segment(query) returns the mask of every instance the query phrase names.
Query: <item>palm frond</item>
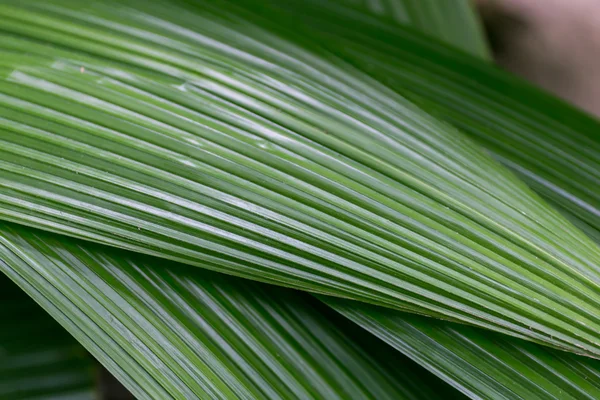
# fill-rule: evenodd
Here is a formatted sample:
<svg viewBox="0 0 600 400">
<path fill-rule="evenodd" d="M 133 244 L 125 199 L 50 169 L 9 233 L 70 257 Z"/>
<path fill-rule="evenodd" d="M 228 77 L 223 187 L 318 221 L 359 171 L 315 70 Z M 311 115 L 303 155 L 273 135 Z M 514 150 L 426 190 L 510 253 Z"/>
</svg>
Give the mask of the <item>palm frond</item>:
<svg viewBox="0 0 600 400">
<path fill-rule="evenodd" d="M 485 48 L 467 1 L 437 3 L 391 0 L 378 9 L 373 1 L 283 1 L 106 2 L 89 4 L 67 1 L 8 1 L 0 5 L 0 215 L 3 219 L 160 257 L 150 258 L 6 223 L 0 230 L 0 269 L 21 286 L 140 398 L 453 398 L 462 396 L 358 328 L 363 327 L 471 398 L 578 399 L 600 397 L 599 362 L 496 333 L 347 300 L 343 297 L 476 325 L 573 352 L 599 357 L 598 247 L 575 227 L 599 239 L 598 146 L 596 121 L 473 58 L 397 24 L 407 24 L 481 57 Z M 0 383 L 0 397 L 22 398 L 71 390 L 75 399 L 89 397 L 88 382 L 72 365 L 88 365 L 66 347 L 48 339 L 27 354 L 18 321 L 0 340 L 15 352 L 0 365 L 8 384 Z M 172 263 L 164 259 L 336 297 L 318 296 L 356 326 L 305 294 Z M 459 127 L 552 204 L 547 205 L 458 131 L 436 120 L 432 115 Z M 456 4 L 443 19 L 436 13 L 452 3 Z M 17 321 L 9 306 L 4 320 Z M 24 320 L 24 325 L 47 318 L 37 316 Z M 466 23 L 450 23 L 455 16 Z"/>
</svg>

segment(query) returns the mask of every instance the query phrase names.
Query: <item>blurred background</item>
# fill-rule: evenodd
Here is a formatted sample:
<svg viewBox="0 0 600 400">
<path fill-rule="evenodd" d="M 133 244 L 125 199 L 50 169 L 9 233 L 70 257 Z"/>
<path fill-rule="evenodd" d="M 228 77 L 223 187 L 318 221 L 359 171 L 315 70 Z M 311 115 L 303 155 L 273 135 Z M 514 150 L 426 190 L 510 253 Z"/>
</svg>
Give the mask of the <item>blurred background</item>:
<svg viewBox="0 0 600 400">
<path fill-rule="evenodd" d="M 600 115 L 600 20 L 600 1 L 596 0 L 475 0 L 475 4 L 484 23 L 496 61 L 500 66 L 534 83 L 596 115 Z"/>
</svg>

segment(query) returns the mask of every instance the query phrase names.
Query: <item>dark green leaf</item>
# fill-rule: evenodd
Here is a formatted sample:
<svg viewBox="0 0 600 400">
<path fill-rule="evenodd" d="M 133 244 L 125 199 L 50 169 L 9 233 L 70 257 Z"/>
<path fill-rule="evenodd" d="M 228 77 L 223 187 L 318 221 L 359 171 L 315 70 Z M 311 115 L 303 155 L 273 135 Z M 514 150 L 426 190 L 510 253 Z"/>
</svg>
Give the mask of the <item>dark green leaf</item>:
<svg viewBox="0 0 600 400">
<path fill-rule="evenodd" d="M 323 0 L 294 0 L 290 1 L 266 0 L 259 1 L 253 0 L 239 0 L 235 2 L 249 5 L 254 10 L 263 14 L 282 9 L 292 11 L 295 16 L 302 15 L 308 9 L 312 8 L 323 11 L 342 18 L 348 18 L 352 20 L 357 18 L 374 26 L 379 26 L 383 23 L 400 24 L 422 32 L 432 38 L 438 39 L 477 56 L 485 59 L 489 58 L 489 52 L 481 24 L 475 12 L 472 0 Z"/>
<path fill-rule="evenodd" d="M 322 297 L 326 303 L 354 322 L 366 329 L 473 399 L 504 399 L 545 400 L 550 399 L 565 400 L 600 399 L 600 361 L 555 350 L 518 339 L 471 327 L 399 312 L 392 310 L 336 299 Z"/>
<path fill-rule="evenodd" d="M 0 318 L 2 322 L 0 330 L 0 400 L 23 400 L 27 399 L 46 400 L 56 399 L 67 400 L 94 400 L 92 360 L 81 346 L 55 321 L 13 283 L 3 275 L 0 278 Z"/>
<path fill-rule="evenodd" d="M 216 274 L 155 259 L 150 260 L 26 228 L 2 224 L 0 232 L 0 268 L 66 328 L 139 398 L 158 399 L 235 399 L 420 399 L 461 398 L 460 394 L 390 348 L 305 294 Z"/>
</svg>

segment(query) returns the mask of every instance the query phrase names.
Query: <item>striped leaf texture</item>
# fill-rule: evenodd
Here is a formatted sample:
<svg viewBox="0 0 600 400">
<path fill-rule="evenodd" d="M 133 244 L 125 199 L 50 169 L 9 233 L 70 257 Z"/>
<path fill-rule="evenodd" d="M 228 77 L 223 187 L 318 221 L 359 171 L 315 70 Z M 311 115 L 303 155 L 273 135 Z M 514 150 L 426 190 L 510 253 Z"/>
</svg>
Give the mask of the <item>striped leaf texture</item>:
<svg viewBox="0 0 600 400">
<path fill-rule="evenodd" d="M 399 312 L 383 308 L 357 304 L 348 301 L 322 297 L 325 303 L 412 359 L 472 399 L 524 399 L 591 400 L 600 398 L 600 360 L 570 354 L 518 339 L 471 327 Z"/>
<path fill-rule="evenodd" d="M 378 304 L 477 325 L 580 353 L 600 356 L 598 270 L 600 251 L 594 243 L 458 131 L 433 118 L 302 34 L 296 35 L 262 18 L 221 1 L 197 2 L 189 6 L 157 2 L 94 3 L 29 1 L 0 4 L 2 82 L 0 88 L 0 216 L 4 219 L 252 279 Z"/>
<path fill-rule="evenodd" d="M 75 400 L 94 400 L 92 359 L 71 335 L 70 335 L 39 306 L 5 276 L 0 276 L 0 318 L 2 322 L 0 330 L 0 398 L 6 400 L 23 400 L 27 399 L 46 400 L 54 399 Z"/>
<path fill-rule="evenodd" d="M 483 146 L 499 161 L 512 170 L 531 187 L 563 212 L 578 218 L 580 227 L 594 237 L 600 234 L 600 140 L 597 135 L 600 125 L 596 119 L 529 85 L 482 62 L 425 39 L 417 34 L 383 22 L 375 24 L 368 18 L 355 14 L 342 15 L 330 12 L 325 8 L 316 6 L 309 0 L 291 2 L 283 0 L 268 9 L 272 12 L 278 12 L 277 18 L 293 18 L 299 26 L 309 28 L 304 34 L 318 36 L 320 42 L 389 87 L 418 103 L 422 108 L 460 128 Z"/>
<path fill-rule="evenodd" d="M 463 398 L 461 394 L 398 353 L 307 295 L 290 290 L 243 280 L 154 259 L 143 258 L 21 227 L 3 224 L 0 230 L 0 269 L 59 321 L 139 399 L 298 399 L 412 399 Z"/>
</svg>

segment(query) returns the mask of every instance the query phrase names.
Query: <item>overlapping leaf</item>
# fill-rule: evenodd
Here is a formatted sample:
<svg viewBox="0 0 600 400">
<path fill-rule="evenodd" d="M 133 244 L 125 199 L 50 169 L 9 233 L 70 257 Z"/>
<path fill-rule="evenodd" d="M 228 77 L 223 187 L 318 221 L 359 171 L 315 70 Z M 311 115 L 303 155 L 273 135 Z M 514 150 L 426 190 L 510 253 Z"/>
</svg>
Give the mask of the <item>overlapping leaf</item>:
<svg viewBox="0 0 600 400">
<path fill-rule="evenodd" d="M 226 398 L 231 396 L 258 398 L 409 398 L 458 398 L 457 394 L 422 372 L 407 360 L 333 315 L 307 296 L 296 292 L 144 258 L 15 226 L 3 225 L 0 250 L 1 270 L 15 280 L 70 330 L 140 398 Z M 600 361 L 550 350 L 541 346 L 464 326 L 324 297 L 326 303 L 412 358 L 472 398 L 574 399 L 595 398 L 599 393 Z M 52 360 L 50 379 L 42 380 L 28 368 L 28 391 L 46 384 L 61 385 L 68 370 L 75 377 L 85 374 L 73 353 L 63 351 L 65 364 Z M 46 329 L 48 317 L 41 316 L 33 322 L 46 342 L 54 343 L 62 337 Z M 3 336 L 19 337 L 23 345 L 23 330 L 12 329 Z M 13 388 L 21 382 L 5 370 L 4 375 Z M 2 341 L 14 351 L 19 350 L 14 341 Z M 2 365 L 15 370 L 15 362 Z M 46 356 L 31 361 L 48 361 Z"/>
<path fill-rule="evenodd" d="M 553 399 L 592 399 L 600 398 L 600 361 L 567 353 L 506 336 L 470 327 L 399 312 L 392 310 L 330 298 L 323 298 L 327 304 L 428 369 L 472 399 L 538 399 L 542 400 Z"/>
<path fill-rule="evenodd" d="M 246 281 L 162 261 L 137 258 L 124 252 L 113 252 L 101 247 L 78 242 L 25 228 L 3 224 L 0 232 L 0 269 L 14 280 L 82 343 L 139 398 L 160 399 L 231 398 L 306 399 L 408 399 L 461 398 L 460 394 L 400 355 L 391 353 L 387 346 L 321 305 L 309 296 L 289 290 Z"/>
<path fill-rule="evenodd" d="M 92 400 L 94 397 L 92 360 L 78 343 L 55 321 L 5 276 L 0 276 L 0 320 L 2 321 L 0 331 L 0 398 L 8 400 L 37 399 Z"/>
<path fill-rule="evenodd" d="M 515 395 L 522 395 L 527 394 L 527 398 L 534 398 L 545 390 L 544 384 L 541 387 L 535 386 L 536 391 L 531 386 L 531 382 L 536 381 L 530 376 L 531 372 L 536 367 L 535 363 L 522 365 L 521 368 L 525 368 L 525 370 L 519 369 L 519 365 L 514 362 L 520 362 L 514 358 L 511 358 L 512 364 L 509 364 L 510 367 L 515 369 L 509 369 L 509 373 L 499 379 L 496 373 L 496 379 L 489 379 L 489 376 L 481 373 L 481 363 L 469 364 L 468 359 L 466 363 L 464 361 L 465 354 L 469 353 L 465 351 L 462 355 L 463 359 L 462 358 L 463 363 L 459 367 L 455 364 L 450 365 L 446 365 L 444 370 L 444 364 L 442 363 L 436 364 L 437 368 L 442 369 L 446 373 L 453 370 L 458 371 L 454 378 L 459 377 L 454 383 L 463 390 L 474 382 L 477 384 L 483 384 L 483 390 L 480 386 L 478 390 L 482 391 L 483 396 L 492 394 L 497 395 L 506 394 Z M 593 394 L 595 389 L 592 385 L 591 389 L 583 382 L 569 382 L 567 385 L 567 389 L 574 390 L 571 394 L 577 394 L 588 395 Z M 454 341 L 445 341 L 446 348 L 445 349 L 447 352 L 451 348 L 454 352 L 458 348 L 462 347 L 460 342 Z M 553 393 L 557 398 L 561 398 L 561 385 L 551 384 L 549 393 Z M 459 371 L 462 372 L 470 368 L 475 372 L 472 376 L 466 375 L 458 375 Z M 467 333 L 466 337 L 480 345 L 482 345 L 482 340 L 476 341 L 477 337 L 469 336 Z M 499 369 L 497 360 L 488 367 L 498 371 Z M 360 308 L 355 309 L 351 309 L 359 315 L 363 317 L 369 314 L 360 313 Z M 436 334 L 431 334 L 436 331 L 428 332 L 429 340 L 434 340 Z M 392 325 L 392 329 L 396 329 L 396 331 L 391 333 L 398 335 L 398 325 Z M 403 318 L 401 323 L 405 324 L 409 321 L 411 321 L 411 318 Z M 473 397 L 475 397 L 477 391 L 470 392 L 468 389 L 466 391 Z M 382 318 L 376 321 L 378 327 L 381 328 Z M 442 329 L 448 330 L 451 325 L 444 324 Z M 523 384 L 523 376 L 528 376 L 530 380 L 525 380 Z M 509 346 L 514 346 L 514 341 L 507 342 Z M 396 321 L 400 321 L 397 313 L 394 317 Z M 576 358 L 573 365 L 576 365 L 579 363 L 578 359 Z M 429 367 L 435 369 L 434 365 L 430 364 Z M 416 357 L 419 361 L 423 362 L 423 359 Z M 419 350 L 422 350 L 424 347 L 420 345 Z M 452 378 L 449 379 L 446 375 L 446 379 L 452 381 Z M 560 378 L 568 380 L 569 378 L 562 377 Z M 418 344 L 423 344 L 423 342 L 415 342 Z M 487 343 L 483 340 L 483 346 Z M 588 375 L 593 379 L 594 375 Z M 457 360 L 462 360 L 459 356 Z M 584 360 L 584 364 L 589 362 Z M 415 334 L 414 329 L 411 333 Z M 424 354 L 427 355 L 431 353 L 429 352 Z M 480 353 L 475 353 L 475 355 L 482 354 Z M 488 365 L 484 364 L 482 365 L 485 367 Z M 568 366 L 572 368 L 573 364 Z M 548 380 L 543 382 L 547 384 Z M 377 315 L 376 311 L 373 315 Z M 397 335 L 394 339 L 398 339 Z M 495 353 L 497 353 L 497 349 L 495 349 Z M 385 323 L 385 318 L 382 319 Z M 389 336 L 390 331 L 387 332 Z M 567 396 L 568 392 L 564 395 Z M 575 221 L 579 223 L 579 220 Z M 361 322 L 358 319 L 357 322 Z M 468 328 L 466 332 L 469 332 Z M 414 337 L 410 338 L 414 340 Z M 533 348 L 537 350 L 537 347 Z M 519 349 L 520 352 L 523 349 Z M 585 376 L 583 373 L 581 376 Z M 549 371 L 547 370 L 543 372 Z"/>
<path fill-rule="evenodd" d="M 200 2 L 192 9 L 154 3 L 131 3 L 135 8 L 106 3 L 92 7 L 66 2 L 34 2 L 23 5 L 0 5 L 3 56 L 4 78 L 0 86 L 2 108 L 0 213 L 3 218 L 254 279 L 401 308 L 467 322 L 579 352 L 598 355 L 598 248 L 455 130 L 432 119 L 411 104 L 301 36 L 292 41 L 283 40 L 266 22 L 220 2 Z"/>
</svg>

